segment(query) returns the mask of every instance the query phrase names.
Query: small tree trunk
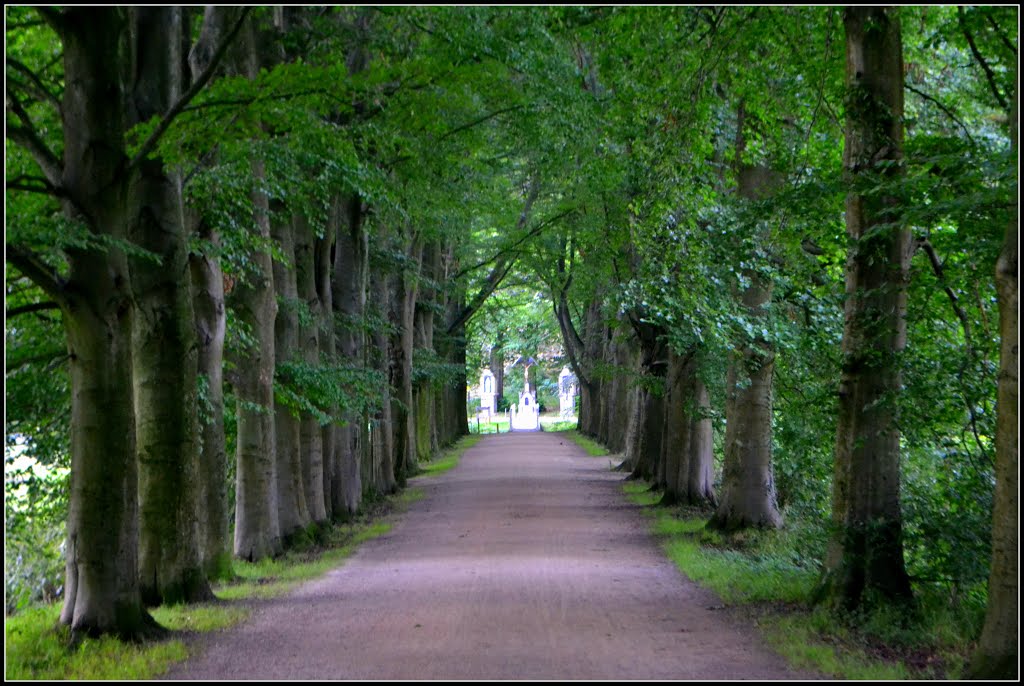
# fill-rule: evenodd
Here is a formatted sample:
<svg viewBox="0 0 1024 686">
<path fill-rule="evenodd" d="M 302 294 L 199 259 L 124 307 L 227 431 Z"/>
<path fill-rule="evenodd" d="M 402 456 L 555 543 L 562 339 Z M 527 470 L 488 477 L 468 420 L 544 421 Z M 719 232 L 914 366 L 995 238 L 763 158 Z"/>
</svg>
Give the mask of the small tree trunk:
<svg viewBox="0 0 1024 686">
<path fill-rule="evenodd" d="M 418 289 L 419 271 L 422 260 L 423 244 L 418 238 L 412 237 L 406 251 L 409 260 L 396 280 L 396 287 L 392 294 L 391 321 L 399 323 L 399 329 L 392 338 L 392 385 L 396 393 L 393 402 L 392 416 L 394 420 L 395 476 L 397 484 L 404 488 L 408 479 L 418 471 L 416 460 L 416 441 L 415 404 L 413 396 L 412 368 L 414 340 L 415 306 Z"/>
<path fill-rule="evenodd" d="M 1018 203 L 1014 202 L 1001 253 L 996 265 L 996 280 L 1000 317 L 1000 367 L 998 380 L 996 443 L 996 475 L 992 535 L 992 554 L 985 624 L 968 672 L 969 679 L 1019 679 L 1019 591 L 1018 587 L 1019 535 L 1018 501 L 1019 493 L 1019 298 L 1018 284 L 1019 264 L 1019 234 Z M 1017 115 L 1019 95 L 1016 91 L 1010 119 L 1012 150 L 1016 153 L 1018 149 Z"/>
<path fill-rule="evenodd" d="M 321 357 L 321 364 L 333 366 L 338 364 L 336 345 L 335 317 L 331 279 L 333 271 L 333 252 L 337 231 L 338 215 L 337 210 L 338 202 L 333 202 L 325 237 L 316 239 L 315 248 L 316 288 L 321 307 L 319 329 Z M 323 501 L 326 518 L 333 518 L 335 514 L 331 495 L 334 487 L 333 480 L 336 469 L 338 428 L 334 421 L 322 427 L 323 475 L 323 492 L 319 495 Z M 336 405 L 328 409 L 332 417 L 338 417 L 339 409 Z"/>
<path fill-rule="evenodd" d="M 899 357 L 906 343 L 906 302 L 910 249 L 909 233 L 895 215 L 900 199 L 850 192 L 846 204 L 847 231 L 852 243 L 847 260 L 845 323 L 842 346 L 843 357 L 833 490 L 833 516 L 835 532 L 829 548 L 820 595 L 831 604 L 853 611 L 873 598 L 909 599 L 912 591 L 903 561 L 897 400 L 900 389 Z M 847 38 L 847 81 L 850 91 L 843 165 L 851 182 L 869 173 L 890 177 L 899 173 L 902 159 L 903 69 L 900 29 L 893 9 L 870 7 L 849 7 L 844 14 Z"/>
</svg>

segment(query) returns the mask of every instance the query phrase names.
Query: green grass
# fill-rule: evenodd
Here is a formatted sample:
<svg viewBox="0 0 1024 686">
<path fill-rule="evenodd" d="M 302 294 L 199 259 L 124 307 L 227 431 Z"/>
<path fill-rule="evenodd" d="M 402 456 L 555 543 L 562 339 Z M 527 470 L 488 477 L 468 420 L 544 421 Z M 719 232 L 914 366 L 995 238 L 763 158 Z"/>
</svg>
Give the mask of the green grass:
<svg viewBox="0 0 1024 686">
<path fill-rule="evenodd" d="M 450 448 L 445 451 L 439 456 L 433 460 L 424 464 L 420 464 L 420 475 L 430 476 L 440 474 L 448 471 L 456 466 L 464 452 L 475 445 L 481 439 L 481 435 L 472 435 L 463 437 Z"/>
<path fill-rule="evenodd" d="M 491 421 L 481 419 L 478 425 L 476 416 L 468 417 L 470 434 L 481 434 L 508 433 L 510 430 L 510 420 L 506 418 L 503 413 L 494 415 Z"/>
<path fill-rule="evenodd" d="M 565 435 L 586 451 L 589 456 L 605 456 L 610 453 L 606 448 L 597 442 L 581 434 L 574 429 L 569 431 L 564 431 Z"/>
<path fill-rule="evenodd" d="M 277 596 L 336 567 L 362 543 L 391 531 L 391 523 L 380 520 L 384 514 L 403 510 L 424 495 L 421 489 L 411 488 L 374 504 L 368 504 L 368 512 L 355 517 L 353 521 L 329 527 L 315 527 L 294 538 L 297 547 L 276 558 L 252 563 L 236 560 L 232 562 L 232 579 L 212 585 L 219 602 L 189 605 L 162 606 L 151 610 L 153 617 L 163 626 L 175 632 L 201 633 L 225 629 L 249 618 L 252 601 Z M 150 680 L 164 673 L 171 665 L 188 657 L 188 647 L 172 633 L 170 639 L 139 644 L 126 643 L 112 637 L 85 639 L 71 649 L 68 628 L 58 626 L 59 603 L 26 610 L 5 618 L 6 660 L 5 677 L 10 680 Z M 457 444 L 455 456 L 473 443 Z"/>
<path fill-rule="evenodd" d="M 759 626 L 770 644 L 796 668 L 814 671 L 839 679 L 877 680 L 958 678 L 970 653 L 971 636 L 977 636 L 984 613 L 983 603 L 955 608 L 934 593 L 918 593 L 917 613 L 911 618 L 900 609 L 884 608 L 861 617 L 839 617 L 820 608 L 812 610 L 809 599 L 821 575 L 817 566 L 802 559 L 796 552 L 800 531 L 746 531 L 728 535 L 704 529 L 710 513 L 694 508 L 657 506 L 662 494 L 641 481 L 629 481 L 622 486 L 628 500 L 640 506 L 668 557 L 693 581 L 712 590 L 733 610 Z"/>
<path fill-rule="evenodd" d="M 59 605 L 53 604 L 24 611 L 15 616 L 5 618 L 6 660 L 5 677 L 9 680 L 140 680 L 149 679 L 164 672 L 172 663 L 185 659 L 187 652 L 184 644 L 178 640 L 139 645 L 125 643 L 115 638 L 85 639 L 73 648 L 69 648 L 69 633 L 66 627 L 56 628 L 60 610 Z"/>
</svg>

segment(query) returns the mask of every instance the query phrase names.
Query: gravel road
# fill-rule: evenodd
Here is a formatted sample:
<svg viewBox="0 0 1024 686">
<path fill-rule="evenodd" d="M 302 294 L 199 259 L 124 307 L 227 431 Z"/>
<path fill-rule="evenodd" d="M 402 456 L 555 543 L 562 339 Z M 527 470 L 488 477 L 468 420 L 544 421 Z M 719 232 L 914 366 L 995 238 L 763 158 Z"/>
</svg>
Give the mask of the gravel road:
<svg viewBox="0 0 1024 686">
<path fill-rule="evenodd" d="M 725 679 L 793 680 L 815 677 L 789 670 L 782 659 L 766 647 L 755 631 L 713 608 L 721 603 L 680 574 L 648 533 L 648 523 L 621 493 L 622 474 L 609 471 L 609 458 L 589 457 L 569 439 L 551 432 L 489 435 L 464 454 L 458 467 L 445 474 L 413 481 L 426 497 L 412 504 L 388 535 L 366 542 L 342 566 L 286 595 L 260 604 L 246 623 L 205 638 L 196 656 L 167 673 L 165 679 L 356 680 L 384 679 L 449 680 L 535 679 L 540 680 Z"/>
</svg>

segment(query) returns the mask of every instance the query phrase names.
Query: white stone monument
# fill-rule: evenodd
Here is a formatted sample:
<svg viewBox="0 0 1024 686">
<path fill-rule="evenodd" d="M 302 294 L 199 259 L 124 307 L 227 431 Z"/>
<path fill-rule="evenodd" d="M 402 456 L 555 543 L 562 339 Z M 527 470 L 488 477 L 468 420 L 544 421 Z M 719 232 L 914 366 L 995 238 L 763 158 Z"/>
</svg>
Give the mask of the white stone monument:
<svg viewBox="0 0 1024 686">
<path fill-rule="evenodd" d="M 536 401 L 535 394 L 527 389 L 520 393 L 520 397 L 519 402 L 511 408 L 510 423 L 510 430 L 515 431 L 534 431 L 539 429 L 539 408 Z"/>
<path fill-rule="evenodd" d="M 535 431 L 540 429 L 539 410 L 534 392 L 530 390 L 528 373 L 529 363 L 524 373 L 524 389 L 520 394 L 518 403 L 511 408 L 510 419 L 510 431 Z"/>
<path fill-rule="evenodd" d="M 563 419 L 567 419 L 575 415 L 575 398 L 577 394 L 577 385 L 576 378 L 569 369 L 568 367 L 564 367 L 559 376 L 559 390 L 560 414 Z"/>
<path fill-rule="evenodd" d="M 480 383 L 480 409 L 481 413 L 485 413 L 489 416 L 494 413 L 496 408 L 495 401 L 495 378 L 491 370 L 486 368 L 481 372 Z"/>
</svg>

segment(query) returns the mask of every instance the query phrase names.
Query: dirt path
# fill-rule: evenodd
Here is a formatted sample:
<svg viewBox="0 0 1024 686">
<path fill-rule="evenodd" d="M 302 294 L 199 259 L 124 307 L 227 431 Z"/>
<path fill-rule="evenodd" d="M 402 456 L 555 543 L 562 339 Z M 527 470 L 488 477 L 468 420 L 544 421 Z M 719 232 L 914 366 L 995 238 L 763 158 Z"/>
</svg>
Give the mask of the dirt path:
<svg viewBox="0 0 1024 686">
<path fill-rule="evenodd" d="M 166 675 L 172 679 L 784 679 L 812 677 L 788 670 L 780 657 L 767 650 L 753 629 L 739 626 L 711 608 L 718 599 L 682 577 L 647 533 L 647 523 L 621 493 L 621 474 L 608 472 L 609 459 L 586 456 L 574 443 L 554 433 L 489 435 L 464 454 L 459 466 L 445 475 L 415 482 L 425 493 L 388 535 L 365 543 L 343 566 L 283 597 L 266 602 L 241 626 L 211 637 L 203 653 Z"/>
</svg>

